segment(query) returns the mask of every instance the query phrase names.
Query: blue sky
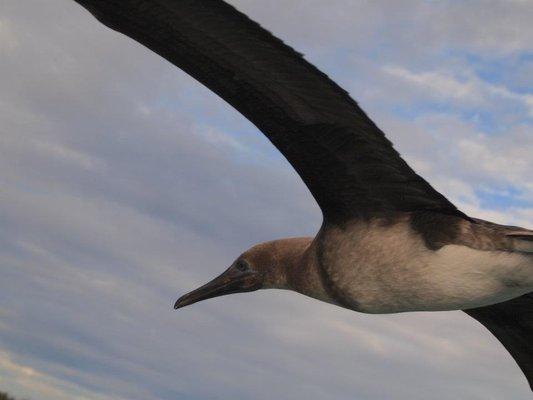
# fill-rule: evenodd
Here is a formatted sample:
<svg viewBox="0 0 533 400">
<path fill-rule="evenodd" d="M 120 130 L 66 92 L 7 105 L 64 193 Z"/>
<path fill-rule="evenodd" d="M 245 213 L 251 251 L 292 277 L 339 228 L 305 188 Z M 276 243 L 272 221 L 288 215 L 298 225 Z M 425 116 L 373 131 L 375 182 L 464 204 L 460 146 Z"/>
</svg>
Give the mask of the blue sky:
<svg viewBox="0 0 533 400">
<path fill-rule="evenodd" d="M 221 272 L 245 249 L 257 242 L 288 236 L 313 235 L 320 225 L 319 209 L 289 164 L 248 121 L 194 80 L 131 40 L 102 26 L 72 1 L 6 0 L 0 6 L 0 164 L 0 390 L 37 400 L 82 399 L 351 399 L 529 399 L 529 387 L 513 360 L 488 332 L 461 312 L 417 313 L 383 316 L 357 314 L 289 292 L 275 290 L 223 297 L 174 312 L 171 306 L 177 297 Z M 412 166 L 469 215 L 533 228 L 533 126 L 533 9 L 528 1 L 296 1 L 235 0 L 230 2 L 290 44 L 350 92 L 388 136 Z"/>
</svg>

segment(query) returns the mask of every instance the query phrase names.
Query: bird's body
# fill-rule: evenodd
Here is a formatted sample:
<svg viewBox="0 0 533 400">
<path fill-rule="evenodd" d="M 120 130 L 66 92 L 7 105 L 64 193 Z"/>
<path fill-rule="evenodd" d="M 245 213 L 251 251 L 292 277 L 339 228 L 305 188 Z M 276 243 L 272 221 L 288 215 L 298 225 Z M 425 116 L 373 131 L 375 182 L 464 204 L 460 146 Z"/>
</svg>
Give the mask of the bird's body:
<svg viewBox="0 0 533 400">
<path fill-rule="evenodd" d="M 224 99 L 258 127 L 283 154 L 302 178 L 322 210 L 324 221 L 316 237 L 280 240 L 257 245 L 245 252 L 219 277 L 179 299 L 176 308 L 221 295 L 267 288 L 290 289 L 327 302 L 365 313 L 394 313 L 408 311 L 462 310 L 485 325 L 504 344 L 533 385 L 533 231 L 522 228 L 502 226 L 466 216 L 407 165 L 381 131 L 348 94 L 291 48 L 229 5 L 219 0 L 76 0 L 106 25 L 135 39 L 185 71 Z"/>
<path fill-rule="evenodd" d="M 485 250 L 463 243 L 450 243 L 436 249 L 429 248 L 421 234 L 412 228 L 409 214 L 392 222 L 378 219 L 366 222 L 358 222 L 341 227 L 325 227 L 309 246 L 308 252 L 312 254 L 311 258 L 317 265 L 327 297 L 322 299 L 357 311 L 368 313 L 392 313 L 410 311 L 429 311 L 458 310 L 483 306 L 501 302 L 533 291 L 533 254 L 497 249 Z M 464 221 L 465 230 L 471 222 Z"/>
</svg>

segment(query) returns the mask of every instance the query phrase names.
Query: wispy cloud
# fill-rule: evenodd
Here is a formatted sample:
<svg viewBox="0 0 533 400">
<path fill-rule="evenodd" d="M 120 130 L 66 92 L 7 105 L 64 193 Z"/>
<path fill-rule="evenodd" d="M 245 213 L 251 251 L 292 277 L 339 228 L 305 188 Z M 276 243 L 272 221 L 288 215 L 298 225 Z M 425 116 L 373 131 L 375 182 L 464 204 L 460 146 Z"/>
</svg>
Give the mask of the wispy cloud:
<svg viewBox="0 0 533 400">
<path fill-rule="evenodd" d="M 413 72 L 403 67 L 390 65 L 382 67 L 382 70 L 393 77 L 401 79 L 422 89 L 427 97 L 434 97 L 442 99 L 468 103 L 477 106 L 482 106 L 499 99 L 508 101 L 512 101 L 526 108 L 529 117 L 533 117 L 533 94 L 525 94 L 513 92 L 504 86 L 491 83 L 483 80 L 471 73 L 464 73 L 462 78 L 457 77 L 452 73 L 445 71 L 435 71 Z"/>
</svg>

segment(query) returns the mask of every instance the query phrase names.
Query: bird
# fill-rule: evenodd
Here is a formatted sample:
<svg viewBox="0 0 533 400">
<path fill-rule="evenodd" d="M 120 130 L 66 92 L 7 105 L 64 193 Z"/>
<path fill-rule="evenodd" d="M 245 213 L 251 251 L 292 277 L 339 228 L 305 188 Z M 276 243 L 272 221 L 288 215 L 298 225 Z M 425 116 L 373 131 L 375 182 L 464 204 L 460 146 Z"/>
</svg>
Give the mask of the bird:
<svg viewBox="0 0 533 400">
<path fill-rule="evenodd" d="M 261 289 L 287 289 L 357 312 L 380 314 L 420 311 L 461 310 L 482 324 L 502 343 L 521 369 L 533 391 L 533 230 L 489 222 L 465 214 L 412 169 L 401 157 L 382 131 L 344 90 L 292 48 L 235 8 L 221 0 L 75 0 L 104 25 L 137 41 L 187 73 L 222 98 L 256 126 L 284 156 L 300 176 L 321 209 L 322 223 L 315 237 L 286 238 L 258 244 L 243 252 L 223 273 L 204 285 L 180 297 L 175 304 L 176 309 L 210 298 Z"/>
</svg>

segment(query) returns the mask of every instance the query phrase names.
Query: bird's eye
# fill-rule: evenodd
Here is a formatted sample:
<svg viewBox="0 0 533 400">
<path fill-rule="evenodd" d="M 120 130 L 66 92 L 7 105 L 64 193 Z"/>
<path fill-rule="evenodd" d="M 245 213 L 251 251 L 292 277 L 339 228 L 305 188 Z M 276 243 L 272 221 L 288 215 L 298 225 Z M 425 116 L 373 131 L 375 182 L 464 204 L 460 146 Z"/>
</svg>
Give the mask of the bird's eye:
<svg viewBox="0 0 533 400">
<path fill-rule="evenodd" d="M 238 260 L 235 266 L 237 270 L 241 271 L 245 271 L 249 269 L 249 266 L 247 262 L 243 260 Z"/>
</svg>

